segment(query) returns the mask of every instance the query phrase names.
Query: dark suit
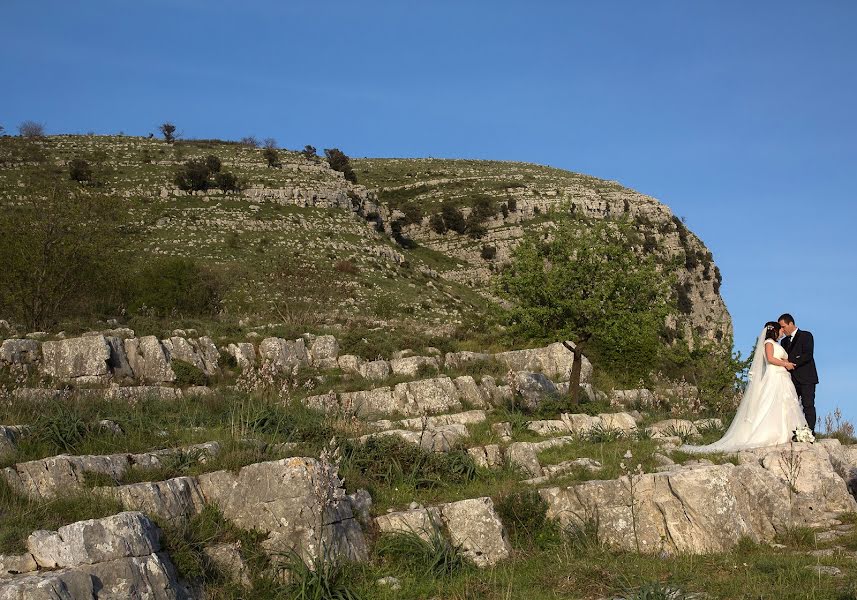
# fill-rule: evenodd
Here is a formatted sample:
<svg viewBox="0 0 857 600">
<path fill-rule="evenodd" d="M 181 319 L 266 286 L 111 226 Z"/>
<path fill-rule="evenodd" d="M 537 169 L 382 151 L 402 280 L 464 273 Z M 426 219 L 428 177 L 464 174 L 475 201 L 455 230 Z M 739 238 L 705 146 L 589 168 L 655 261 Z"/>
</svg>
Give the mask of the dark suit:
<svg viewBox="0 0 857 600">
<path fill-rule="evenodd" d="M 788 336 L 782 340 L 783 348 L 787 351 L 789 361 L 795 364 L 796 368 L 791 371 L 791 377 L 801 401 L 808 425 L 814 432 L 816 420 L 815 397 L 815 389 L 819 381 L 813 354 L 814 350 L 814 340 L 811 332 L 798 329 L 795 333 L 794 338 L 790 340 Z"/>
</svg>

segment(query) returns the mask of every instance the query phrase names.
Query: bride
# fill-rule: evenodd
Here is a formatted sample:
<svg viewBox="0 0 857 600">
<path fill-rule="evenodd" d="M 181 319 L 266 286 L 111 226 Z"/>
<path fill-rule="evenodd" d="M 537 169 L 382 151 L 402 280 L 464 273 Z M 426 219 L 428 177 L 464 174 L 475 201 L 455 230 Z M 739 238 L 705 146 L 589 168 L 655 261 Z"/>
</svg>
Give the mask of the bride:
<svg viewBox="0 0 857 600">
<path fill-rule="evenodd" d="M 780 336 L 780 324 L 768 321 L 758 340 L 749 373 L 749 383 L 730 427 L 719 441 L 703 446 L 682 446 L 681 450 L 694 453 L 727 452 L 783 444 L 791 441 L 793 430 L 808 425 L 788 369 L 795 367 L 788 360 L 787 352 L 776 341 Z"/>
</svg>

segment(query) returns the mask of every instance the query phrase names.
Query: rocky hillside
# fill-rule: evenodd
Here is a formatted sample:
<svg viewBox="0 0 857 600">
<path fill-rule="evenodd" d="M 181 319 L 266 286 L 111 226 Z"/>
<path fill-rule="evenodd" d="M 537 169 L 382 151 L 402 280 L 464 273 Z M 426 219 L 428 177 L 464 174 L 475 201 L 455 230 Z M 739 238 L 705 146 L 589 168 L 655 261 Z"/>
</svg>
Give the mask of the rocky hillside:
<svg viewBox="0 0 857 600">
<path fill-rule="evenodd" d="M 359 184 L 350 183 L 322 159 L 279 149 L 276 166 L 269 166 L 261 148 L 219 141 L 178 141 L 171 145 L 157 139 L 96 136 L 55 136 L 42 139 L 0 138 L 0 201 L 14 201 L 31 173 L 49 168 L 65 174 L 72 159 L 87 160 L 98 189 L 122 200 L 128 219 L 128 244 L 138 256 L 186 255 L 220 266 L 232 282 L 222 310 L 252 323 L 282 321 L 284 317 L 322 322 L 338 318 L 366 318 L 383 324 L 391 321 L 418 330 L 448 334 L 458 325 L 481 318 L 490 300 L 490 279 L 526 232 L 549 229 L 558 210 L 594 218 L 628 217 L 639 234 L 641 252 L 654 252 L 666 269 L 676 271 L 678 310 L 669 323 L 689 340 L 694 333 L 730 340 L 732 323 L 719 293 L 720 274 L 705 246 L 661 202 L 608 181 L 543 166 L 506 162 L 427 159 L 362 159 L 353 161 Z M 175 172 L 184 162 L 213 155 L 247 187 L 239 194 L 214 188 L 190 194 L 179 190 L 174 181 Z M 446 202 L 458 206 L 466 219 L 481 202 L 480 231 L 435 233 L 431 219 Z"/>
</svg>

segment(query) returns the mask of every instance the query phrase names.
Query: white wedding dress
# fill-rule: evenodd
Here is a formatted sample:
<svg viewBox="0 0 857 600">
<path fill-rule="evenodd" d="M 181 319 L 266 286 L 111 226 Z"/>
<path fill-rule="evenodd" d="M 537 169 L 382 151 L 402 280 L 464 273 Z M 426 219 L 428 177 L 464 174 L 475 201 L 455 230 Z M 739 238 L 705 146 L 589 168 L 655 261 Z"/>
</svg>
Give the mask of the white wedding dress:
<svg viewBox="0 0 857 600">
<path fill-rule="evenodd" d="M 788 352 L 773 340 L 766 340 L 764 330 L 758 341 L 749 374 L 749 382 L 742 401 L 728 430 L 719 441 L 703 446 L 682 446 L 680 450 L 696 453 L 729 452 L 788 443 L 792 438 L 793 430 L 808 425 L 789 372 L 785 367 L 768 364 L 765 352 L 765 345 L 772 344 L 774 358 L 784 360 L 788 358 Z"/>
</svg>

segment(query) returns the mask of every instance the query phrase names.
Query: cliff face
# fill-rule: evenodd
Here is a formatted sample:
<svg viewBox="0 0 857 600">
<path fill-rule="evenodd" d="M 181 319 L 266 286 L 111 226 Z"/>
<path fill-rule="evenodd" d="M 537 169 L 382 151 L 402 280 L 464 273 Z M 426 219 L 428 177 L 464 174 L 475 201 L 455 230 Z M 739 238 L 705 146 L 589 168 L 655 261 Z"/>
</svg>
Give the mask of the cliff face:
<svg viewBox="0 0 857 600">
<path fill-rule="evenodd" d="M 621 186 L 617 183 L 575 173 L 532 164 L 507 162 L 433 159 L 363 159 L 355 161 L 361 181 L 375 188 L 382 205 L 389 210 L 389 219 L 408 215 L 414 205 L 422 207 L 424 214 L 403 227 L 403 232 L 421 244 L 460 260 L 463 266 L 444 272 L 442 276 L 485 291 L 493 273 L 509 260 L 512 251 L 527 232 L 551 229 L 556 213 L 562 211 L 593 218 L 628 218 L 640 236 L 640 252 L 655 254 L 657 261 L 676 273 L 678 312 L 670 317 L 669 325 L 677 329 L 690 341 L 694 335 L 718 341 L 729 339 L 732 333 L 731 319 L 719 292 L 721 276 L 709 250 L 666 206 L 653 198 Z M 481 238 L 449 231 L 438 233 L 431 225 L 431 215 L 438 213 L 444 202 L 457 204 L 466 218 L 480 205 L 492 204 L 496 212 L 484 220 Z"/>
</svg>

